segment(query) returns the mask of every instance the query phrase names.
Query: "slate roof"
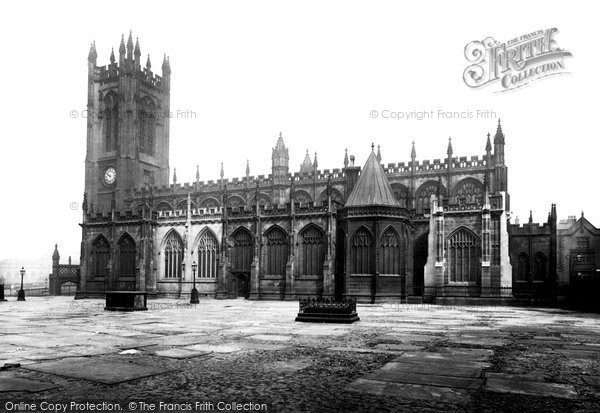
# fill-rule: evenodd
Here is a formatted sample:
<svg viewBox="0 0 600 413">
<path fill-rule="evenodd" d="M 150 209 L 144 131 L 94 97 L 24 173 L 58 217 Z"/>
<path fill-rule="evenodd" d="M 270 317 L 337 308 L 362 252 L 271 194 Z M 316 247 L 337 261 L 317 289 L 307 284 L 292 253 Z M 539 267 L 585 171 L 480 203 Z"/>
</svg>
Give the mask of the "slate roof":
<svg viewBox="0 0 600 413">
<path fill-rule="evenodd" d="M 347 201 L 346 206 L 358 206 L 381 205 L 401 207 L 394 194 L 381 166 L 378 161 L 374 151 L 372 151 L 364 167 L 354 188 Z"/>
</svg>

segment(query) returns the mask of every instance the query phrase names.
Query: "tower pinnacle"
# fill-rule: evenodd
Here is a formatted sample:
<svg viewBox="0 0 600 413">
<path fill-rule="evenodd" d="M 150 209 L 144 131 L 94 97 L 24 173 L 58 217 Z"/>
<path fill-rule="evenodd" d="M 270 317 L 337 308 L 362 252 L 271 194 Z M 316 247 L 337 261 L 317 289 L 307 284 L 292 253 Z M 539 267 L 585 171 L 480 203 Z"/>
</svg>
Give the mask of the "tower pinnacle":
<svg viewBox="0 0 600 413">
<path fill-rule="evenodd" d="M 505 139 L 502 129 L 501 125 L 501 121 L 499 118 L 498 121 L 497 130 L 494 139 L 494 144 L 505 144 L 504 137 Z"/>
<path fill-rule="evenodd" d="M 124 34 L 122 34 L 122 37 L 119 49 L 119 53 L 122 55 L 124 55 L 126 52 L 126 50 L 124 38 Z"/>
<path fill-rule="evenodd" d="M 416 158 L 416 151 L 415 146 L 415 142 L 413 139 L 412 144 L 411 155 L 411 159 L 414 161 Z"/>
<path fill-rule="evenodd" d="M 136 37 L 136 41 L 135 45 L 134 56 L 139 58 L 141 56 L 141 52 L 139 43 L 139 39 L 140 38 Z"/>
<path fill-rule="evenodd" d="M 90 50 L 88 56 L 88 62 L 93 63 L 94 65 L 96 64 L 97 54 L 96 48 L 95 45 L 95 41 L 91 43 Z"/>
<path fill-rule="evenodd" d="M 449 158 L 451 158 L 453 153 L 453 150 L 451 141 L 451 137 L 449 137 L 448 140 L 447 154 Z"/>
<path fill-rule="evenodd" d="M 171 71 L 169 59 L 165 52 L 162 65 L 163 77 L 166 75 L 170 75 L 171 73 Z"/>
<path fill-rule="evenodd" d="M 348 151 L 346 147 L 345 151 L 344 162 L 344 167 L 347 168 L 349 163 L 348 156 Z"/>
<path fill-rule="evenodd" d="M 127 43 L 127 58 L 129 59 L 133 59 L 133 53 L 134 49 L 132 37 L 132 32 L 130 29 L 130 31 Z"/>
<path fill-rule="evenodd" d="M 313 168 L 311 159 L 310 158 L 309 151 L 307 148 L 303 162 L 300 166 L 300 173 L 309 173 L 311 172 Z"/>
</svg>

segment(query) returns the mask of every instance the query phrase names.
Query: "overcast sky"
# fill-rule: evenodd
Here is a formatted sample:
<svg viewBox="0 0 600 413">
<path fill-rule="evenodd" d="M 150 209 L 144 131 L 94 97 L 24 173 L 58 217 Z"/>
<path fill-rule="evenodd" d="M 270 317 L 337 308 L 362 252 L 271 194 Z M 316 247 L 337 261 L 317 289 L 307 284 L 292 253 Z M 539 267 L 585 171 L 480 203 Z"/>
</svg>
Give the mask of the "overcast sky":
<svg viewBox="0 0 600 413">
<path fill-rule="evenodd" d="M 149 52 L 153 69 L 160 73 L 163 53 L 169 54 L 172 71 L 171 110 L 194 111 L 196 117 L 171 119 L 170 166 L 177 168 L 178 182 L 193 181 L 198 163 L 202 180 L 217 179 L 221 160 L 227 177 L 243 176 L 248 158 L 252 174 L 269 174 L 271 149 L 281 131 L 289 148 L 291 170 L 297 171 L 307 149 L 318 154 L 320 169 L 341 167 L 346 146 L 361 166 L 369 155 L 371 141 L 381 145 L 384 163 L 409 161 L 411 140 L 415 140 L 418 159 L 445 158 L 448 137 L 452 137 L 455 156 L 483 155 L 486 134 L 496 129 L 496 118 L 397 120 L 370 117 L 370 111 L 465 111 L 490 110 L 503 120 L 513 216 L 526 219 L 532 208 L 535 220 L 546 221 L 551 202 L 557 203 L 559 219 L 584 212 L 594 225 L 600 226 L 598 176 L 598 70 L 600 63 L 595 32 L 597 13 L 591 6 L 570 2 L 468 2 L 452 2 L 315 1 L 123 2 L 10 2 L 4 5 L 0 20 L 2 97 L 0 101 L 3 127 L 0 166 L 2 184 L 0 258 L 35 257 L 51 253 L 56 242 L 63 257 L 79 257 L 81 210 L 84 182 L 86 119 L 71 116 L 71 111 L 83 111 L 87 100 L 87 56 L 91 41 L 96 41 L 99 65 L 108 65 L 111 47 L 118 48 L 122 32 L 139 36 L 143 63 Z M 463 83 L 463 71 L 468 65 L 463 53 L 466 43 L 491 36 L 502 42 L 550 26 L 558 28 L 557 45 L 574 53 L 565 63 L 568 75 L 554 76 L 509 93 L 495 93 L 491 88 L 471 89 Z"/>
</svg>

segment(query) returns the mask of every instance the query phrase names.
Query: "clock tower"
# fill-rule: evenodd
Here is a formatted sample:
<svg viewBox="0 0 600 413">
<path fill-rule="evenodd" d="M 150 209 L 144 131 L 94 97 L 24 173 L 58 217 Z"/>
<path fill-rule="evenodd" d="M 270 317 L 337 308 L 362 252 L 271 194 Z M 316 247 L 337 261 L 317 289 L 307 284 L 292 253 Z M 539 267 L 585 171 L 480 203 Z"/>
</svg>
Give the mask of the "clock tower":
<svg viewBox="0 0 600 413">
<path fill-rule="evenodd" d="M 88 57 L 87 142 L 85 165 L 85 190 L 88 212 L 106 212 L 110 209 L 114 198 L 116 210 L 127 208 L 123 201 L 130 197 L 133 190 L 146 185 L 168 185 L 169 175 L 169 145 L 170 77 L 171 72 L 169 60 L 165 55 L 162 65 L 162 76 L 153 73 L 149 54 L 144 68 L 140 63 L 141 52 L 138 40 L 134 43 L 130 32 L 127 43 L 122 36 L 117 62 L 113 49 L 110 56 L 110 65 L 97 67 L 97 55 L 95 43 L 91 45 Z"/>
</svg>

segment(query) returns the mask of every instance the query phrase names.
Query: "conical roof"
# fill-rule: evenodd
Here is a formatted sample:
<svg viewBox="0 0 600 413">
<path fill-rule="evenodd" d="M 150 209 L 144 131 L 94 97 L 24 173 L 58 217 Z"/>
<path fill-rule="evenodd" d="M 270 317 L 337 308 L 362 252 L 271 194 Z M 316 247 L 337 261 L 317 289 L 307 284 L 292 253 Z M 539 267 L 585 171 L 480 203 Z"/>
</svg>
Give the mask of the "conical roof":
<svg viewBox="0 0 600 413">
<path fill-rule="evenodd" d="M 354 188 L 347 201 L 346 206 L 357 206 L 380 205 L 401 207 L 394 194 L 381 166 L 378 161 L 375 152 L 372 151 L 364 167 Z"/>
</svg>

